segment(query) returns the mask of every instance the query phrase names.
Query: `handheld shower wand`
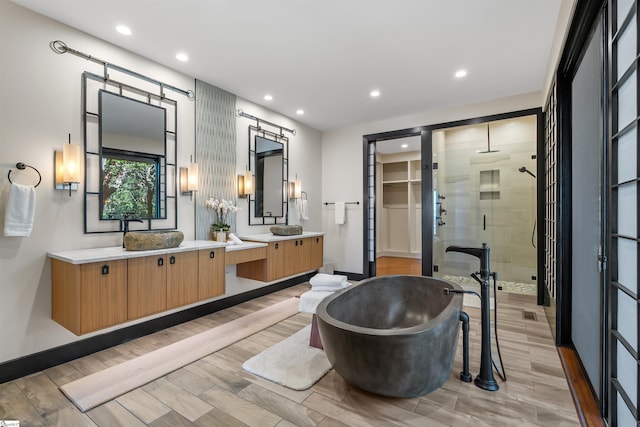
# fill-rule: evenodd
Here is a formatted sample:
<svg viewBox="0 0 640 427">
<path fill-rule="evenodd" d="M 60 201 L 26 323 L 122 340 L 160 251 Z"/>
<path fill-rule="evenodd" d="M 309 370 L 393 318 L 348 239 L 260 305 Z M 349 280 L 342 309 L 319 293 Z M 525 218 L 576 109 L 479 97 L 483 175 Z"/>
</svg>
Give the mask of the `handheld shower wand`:
<svg viewBox="0 0 640 427">
<path fill-rule="evenodd" d="M 535 175 L 524 166 L 523 166 L 518 169 L 520 173 L 527 173 L 533 177 L 534 178 L 536 178 L 536 175 Z"/>
</svg>

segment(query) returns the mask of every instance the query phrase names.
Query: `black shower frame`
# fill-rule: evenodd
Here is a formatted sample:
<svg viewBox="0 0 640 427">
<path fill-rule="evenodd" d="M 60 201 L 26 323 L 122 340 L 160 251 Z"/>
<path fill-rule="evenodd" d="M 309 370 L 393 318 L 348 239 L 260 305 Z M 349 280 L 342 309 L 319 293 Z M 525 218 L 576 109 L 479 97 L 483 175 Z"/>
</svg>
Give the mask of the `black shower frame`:
<svg viewBox="0 0 640 427">
<path fill-rule="evenodd" d="M 423 214 L 421 219 L 423 232 L 421 237 L 422 253 L 422 275 L 433 276 L 433 238 L 432 233 L 427 233 L 425 239 L 425 230 L 430 230 L 433 222 L 433 200 L 431 193 L 433 187 L 432 176 L 432 163 L 427 160 L 432 158 L 432 133 L 437 130 L 533 115 L 536 115 L 537 134 L 536 139 L 536 174 L 539 178 L 536 182 L 536 201 L 537 205 L 536 214 L 538 229 L 536 246 L 537 250 L 537 303 L 540 305 L 549 300 L 548 291 L 544 285 L 544 240 L 545 236 L 544 223 L 545 202 L 544 157 L 544 115 L 541 108 L 528 109 L 430 125 L 365 135 L 363 137 L 363 174 L 362 178 L 363 220 L 363 274 L 365 278 L 376 276 L 376 261 L 369 262 L 368 255 L 370 250 L 376 251 L 374 238 L 373 248 L 369 248 L 368 229 L 369 220 L 368 213 L 372 208 L 375 213 L 375 197 L 372 206 L 369 200 L 368 169 L 368 155 L 369 145 L 382 141 L 421 135 L 421 193 Z M 377 228 L 377 218 L 375 218 L 373 227 Z M 375 181 L 375 166 L 373 172 Z"/>
</svg>

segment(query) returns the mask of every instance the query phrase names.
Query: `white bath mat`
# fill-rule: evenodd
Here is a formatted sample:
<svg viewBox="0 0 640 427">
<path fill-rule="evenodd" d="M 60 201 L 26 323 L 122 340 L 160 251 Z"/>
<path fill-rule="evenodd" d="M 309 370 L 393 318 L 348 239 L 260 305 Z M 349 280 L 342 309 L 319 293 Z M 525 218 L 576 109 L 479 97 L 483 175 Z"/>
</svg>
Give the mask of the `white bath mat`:
<svg viewBox="0 0 640 427">
<path fill-rule="evenodd" d="M 301 330 L 243 363 L 243 369 L 254 374 L 294 390 L 304 390 L 309 388 L 324 376 L 332 368 L 323 350 L 309 346 L 309 341 L 311 326 L 309 325 Z"/>
<path fill-rule="evenodd" d="M 299 298 L 291 298 L 265 308 L 174 343 L 68 383 L 60 388 L 67 397 L 83 412 L 126 393 L 232 344 L 298 313 Z"/>
</svg>

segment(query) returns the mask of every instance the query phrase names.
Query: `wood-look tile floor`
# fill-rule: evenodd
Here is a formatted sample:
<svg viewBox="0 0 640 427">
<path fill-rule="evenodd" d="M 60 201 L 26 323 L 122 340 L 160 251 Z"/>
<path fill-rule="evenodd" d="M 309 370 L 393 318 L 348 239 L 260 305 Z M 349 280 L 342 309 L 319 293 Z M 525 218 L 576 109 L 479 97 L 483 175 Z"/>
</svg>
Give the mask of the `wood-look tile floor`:
<svg viewBox="0 0 640 427">
<path fill-rule="evenodd" d="M 310 315 L 301 313 L 83 414 L 58 390 L 60 385 L 220 324 L 308 290 L 308 285 L 298 285 L 145 337 L 0 385 L 0 419 L 17 419 L 24 426 L 244 426 L 475 426 L 577 426 L 579 422 L 542 307 L 535 305 L 535 297 L 513 294 L 499 295 L 499 335 L 503 361 L 508 375 L 506 383 L 499 380 L 500 391 L 487 392 L 470 383 L 463 383 L 457 378 L 462 366 L 460 344 L 450 378 L 443 387 L 427 395 L 408 399 L 387 398 L 362 391 L 349 385 L 332 370 L 313 387 L 305 391 L 293 391 L 243 371 L 241 367 L 243 362 L 310 323 Z M 478 373 L 480 353 L 479 314 L 478 309 L 465 309 L 471 317 L 470 364 L 472 373 Z M 535 312 L 538 320 L 524 320 L 523 310 Z"/>
</svg>

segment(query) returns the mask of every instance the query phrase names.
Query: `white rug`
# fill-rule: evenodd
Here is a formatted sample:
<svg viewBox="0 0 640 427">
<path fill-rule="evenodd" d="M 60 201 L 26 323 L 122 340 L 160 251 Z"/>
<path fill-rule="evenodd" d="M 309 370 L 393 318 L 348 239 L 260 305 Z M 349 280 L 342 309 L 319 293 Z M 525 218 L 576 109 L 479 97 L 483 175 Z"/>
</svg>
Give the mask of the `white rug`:
<svg viewBox="0 0 640 427">
<path fill-rule="evenodd" d="M 324 376 L 332 368 L 323 350 L 309 346 L 309 341 L 311 326 L 309 325 L 301 330 L 243 363 L 243 369 L 254 374 L 294 390 L 304 390 L 309 388 Z"/>
<path fill-rule="evenodd" d="M 63 393 L 83 412 L 117 397 L 152 381 L 232 344 L 298 313 L 299 298 L 290 298 L 270 306 L 174 343 L 68 383 L 60 387 Z"/>
</svg>

